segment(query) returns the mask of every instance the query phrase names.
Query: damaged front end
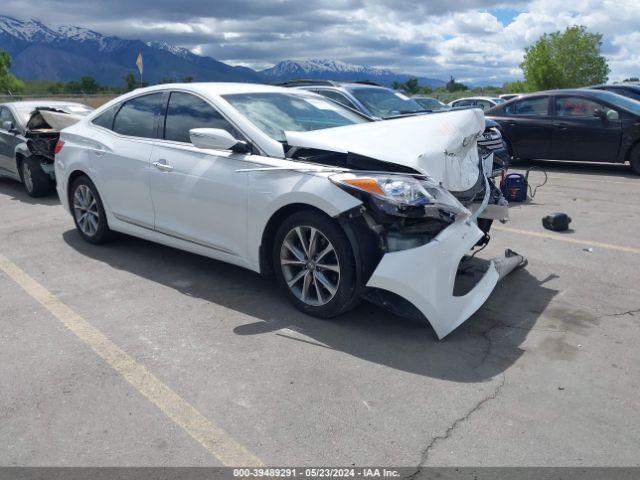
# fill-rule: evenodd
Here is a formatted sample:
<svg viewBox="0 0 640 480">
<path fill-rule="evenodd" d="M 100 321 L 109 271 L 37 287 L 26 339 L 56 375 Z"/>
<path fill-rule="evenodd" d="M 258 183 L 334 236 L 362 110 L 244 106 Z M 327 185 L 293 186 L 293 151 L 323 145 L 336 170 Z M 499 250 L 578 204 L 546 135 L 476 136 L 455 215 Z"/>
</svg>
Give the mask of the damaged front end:
<svg viewBox="0 0 640 480">
<path fill-rule="evenodd" d="M 286 132 L 289 158 L 309 163 L 349 169 L 329 177 L 334 184 L 361 200 L 361 206 L 342 215 L 339 219 L 356 247 L 365 298 L 398 314 L 428 320 L 439 338 L 443 338 L 467 319 L 487 300 L 500 278 L 527 261 L 512 252 L 477 266 L 472 251 L 488 244 L 492 221 L 508 219 L 508 204 L 493 181 L 498 172 L 494 164 L 494 153 L 477 145 L 484 128 L 483 113 L 478 110 L 465 110 L 436 115 L 411 117 L 309 132 Z"/>
</svg>

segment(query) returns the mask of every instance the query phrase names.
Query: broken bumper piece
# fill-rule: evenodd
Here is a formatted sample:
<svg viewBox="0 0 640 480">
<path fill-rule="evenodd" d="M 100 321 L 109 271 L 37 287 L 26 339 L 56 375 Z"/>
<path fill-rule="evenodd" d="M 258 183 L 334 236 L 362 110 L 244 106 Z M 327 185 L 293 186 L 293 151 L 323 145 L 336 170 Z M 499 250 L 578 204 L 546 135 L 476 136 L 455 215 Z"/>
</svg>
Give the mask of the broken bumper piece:
<svg viewBox="0 0 640 480">
<path fill-rule="evenodd" d="M 450 226 L 443 231 L 431 242 L 420 247 L 385 254 L 369 280 L 367 286 L 392 292 L 408 301 L 422 313 L 432 326 L 439 339 L 444 338 L 480 308 L 490 295 L 499 280 L 515 269 L 526 264 L 526 260 L 521 256 L 508 250 L 505 256 L 489 261 L 479 279 L 469 291 L 458 297 L 454 292 L 456 278 L 464 257 L 484 234 L 473 222 L 462 221 Z"/>
</svg>

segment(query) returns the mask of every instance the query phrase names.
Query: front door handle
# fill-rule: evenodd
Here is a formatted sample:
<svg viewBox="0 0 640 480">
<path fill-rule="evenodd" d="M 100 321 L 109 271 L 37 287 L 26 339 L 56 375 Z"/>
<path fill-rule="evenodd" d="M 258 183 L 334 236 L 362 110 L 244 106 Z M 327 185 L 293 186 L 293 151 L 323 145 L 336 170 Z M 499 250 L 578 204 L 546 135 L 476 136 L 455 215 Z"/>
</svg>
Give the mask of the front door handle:
<svg viewBox="0 0 640 480">
<path fill-rule="evenodd" d="M 568 126 L 568 124 L 563 122 L 560 122 L 552 124 L 554 125 L 552 126 L 557 127 L 561 129 L 566 130 Z"/>
<path fill-rule="evenodd" d="M 167 162 L 166 160 L 162 159 L 161 159 L 157 161 L 152 164 L 158 169 L 164 172 L 168 172 L 172 171 L 174 167 Z"/>
</svg>

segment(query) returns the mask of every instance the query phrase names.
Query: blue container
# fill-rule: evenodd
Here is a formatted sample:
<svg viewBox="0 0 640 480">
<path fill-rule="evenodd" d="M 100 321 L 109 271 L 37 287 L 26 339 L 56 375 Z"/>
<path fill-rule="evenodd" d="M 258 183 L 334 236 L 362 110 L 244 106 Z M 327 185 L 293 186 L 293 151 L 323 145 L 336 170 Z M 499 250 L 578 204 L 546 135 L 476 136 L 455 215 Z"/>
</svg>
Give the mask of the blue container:
<svg viewBox="0 0 640 480">
<path fill-rule="evenodd" d="M 511 173 L 505 177 L 501 185 L 501 190 L 505 198 L 510 202 L 525 202 L 527 199 L 527 180 L 524 175 L 517 173 Z"/>
</svg>

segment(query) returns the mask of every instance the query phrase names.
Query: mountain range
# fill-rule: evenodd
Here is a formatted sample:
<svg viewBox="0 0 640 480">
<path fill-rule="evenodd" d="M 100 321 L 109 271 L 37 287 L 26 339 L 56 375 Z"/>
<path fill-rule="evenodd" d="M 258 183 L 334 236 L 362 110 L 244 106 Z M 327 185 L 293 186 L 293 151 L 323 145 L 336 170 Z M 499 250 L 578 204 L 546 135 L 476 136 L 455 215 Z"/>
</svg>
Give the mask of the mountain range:
<svg viewBox="0 0 640 480">
<path fill-rule="evenodd" d="M 307 60 L 303 61 L 285 60 L 270 68 L 260 71 L 240 66 L 233 66 L 209 57 L 197 55 L 186 49 L 162 42 L 144 42 L 140 40 L 129 40 L 103 34 L 84 28 L 73 26 L 50 27 L 36 20 L 23 21 L 10 17 L 0 15 L 0 48 L 5 50 L 13 57 L 12 72 L 21 79 L 64 81 L 76 80 L 85 75 L 90 75 L 102 84 L 115 86 L 123 84 L 123 76 L 128 73 L 137 73 L 135 62 L 138 54 L 142 53 L 144 64 L 144 80 L 152 84 L 168 78 L 179 79 L 190 76 L 196 81 L 228 81 L 272 83 L 295 79 L 330 79 L 342 81 L 368 80 L 389 86 L 394 81 L 403 82 L 415 76 L 407 74 L 397 74 L 390 70 L 350 64 L 333 60 Z M 421 85 L 440 86 L 446 83 L 437 79 L 417 77 Z"/>
</svg>

